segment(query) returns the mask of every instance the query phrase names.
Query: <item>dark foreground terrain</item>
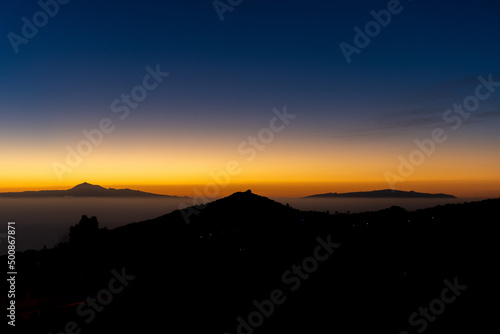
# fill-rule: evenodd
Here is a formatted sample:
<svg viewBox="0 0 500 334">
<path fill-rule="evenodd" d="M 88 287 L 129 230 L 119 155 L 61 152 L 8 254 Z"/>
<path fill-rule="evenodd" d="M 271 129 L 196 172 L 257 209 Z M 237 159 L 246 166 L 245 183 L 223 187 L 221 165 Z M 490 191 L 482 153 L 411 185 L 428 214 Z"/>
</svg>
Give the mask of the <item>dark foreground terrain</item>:
<svg viewBox="0 0 500 334">
<path fill-rule="evenodd" d="M 496 272 L 498 249 L 494 227 L 498 224 L 500 199 L 444 206 L 410 212 L 394 207 L 381 211 L 346 215 L 299 211 L 248 191 L 235 194 L 183 214 L 179 210 L 155 219 L 110 230 L 99 229 L 96 218 L 83 217 L 79 224 L 71 228 L 69 241 L 54 248 L 17 254 L 17 318 L 14 332 L 27 333 L 217 333 L 427 333 L 482 333 L 497 315 L 491 304 L 492 291 L 496 289 Z M 4 292 L 1 307 L 6 309 Z M 2 291 L 8 291 L 4 281 Z M 5 255 L 0 261 L 7 263 Z"/>
</svg>

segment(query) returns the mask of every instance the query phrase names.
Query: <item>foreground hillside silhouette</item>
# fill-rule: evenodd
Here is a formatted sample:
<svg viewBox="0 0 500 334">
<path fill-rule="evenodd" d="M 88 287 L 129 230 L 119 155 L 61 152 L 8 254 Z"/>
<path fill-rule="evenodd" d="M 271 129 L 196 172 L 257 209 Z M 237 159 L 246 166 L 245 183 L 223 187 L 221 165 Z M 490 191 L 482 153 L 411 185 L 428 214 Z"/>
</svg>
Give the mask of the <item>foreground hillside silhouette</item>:
<svg viewBox="0 0 500 334">
<path fill-rule="evenodd" d="M 413 327 L 408 323 L 409 316 L 440 296 L 446 280 L 453 282 L 455 278 L 467 288 L 432 321 L 428 320 L 424 333 L 480 332 L 488 319 L 493 319 L 493 311 L 483 306 L 493 286 L 493 270 L 498 250 L 493 231 L 498 215 L 499 200 L 441 206 L 412 212 L 396 207 L 376 212 L 331 215 L 319 212 L 303 212 L 246 191 L 209 203 L 186 223 L 180 210 L 157 218 L 110 230 L 98 228 L 98 218 L 85 216 L 69 232 L 69 240 L 52 249 L 20 253 L 17 258 L 20 274 L 18 278 L 18 330 L 28 333 L 61 333 L 68 322 L 73 321 L 83 333 L 148 333 L 153 331 L 195 333 L 365 333 L 372 332 L 399 333 L 406 330 L 411 334 L 424 325 Z M 94 298 L 113 281 L 118 289 L 116 278 L 118 274 L 129 278 L 122 279 L 123 289 L 92 312 L 86 297 Z M 276 289 L 282 291 L 281 303 L 261 310 L 263 322 L 256 327 L 248 326 L 248 316 L 265 303 Z M 325 258 L 310 272 L 294 273 L 294 265 L 303 265 L 306 258 L 316 255 Z M 77 311 L 78 307 L 86 311 L 83 317 Z M 247 322 L 247 326 L 241 326 L 240 317 Z"/>
</svg>

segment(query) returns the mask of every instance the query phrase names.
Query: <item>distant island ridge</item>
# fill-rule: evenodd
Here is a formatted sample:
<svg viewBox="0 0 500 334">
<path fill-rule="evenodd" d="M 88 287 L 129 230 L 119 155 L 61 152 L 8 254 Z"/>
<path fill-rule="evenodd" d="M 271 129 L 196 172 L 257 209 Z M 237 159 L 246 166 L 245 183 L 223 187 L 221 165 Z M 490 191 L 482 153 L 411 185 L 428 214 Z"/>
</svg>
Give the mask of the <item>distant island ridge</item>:
<svg viewBox="0 0 500 334">
<path fill-rule="evenodd" d="M 435 194 L 415 192 L 416 191 L 404 191 L 388 189 L 379 190 L 360 192 L 336 193 L 317 194 L 304 197 L 302 198 L 456 198 L 455 196 L 447 194 L 439 193 Z"/>
<path fill-rule="evenodd" d="M 32 198 L 35 197 L 113 197 L 126 198 L 137 197 L 148 198 L 155 197 L 178 198 L 190 198 L 188 197 L 174 196 L 157 194 L 140 191 L 137 190 L 125 189 L 105 188 L 98 185 L 95 185 L 85 182 L 70 189 L 64 190 L 48 190 L 34 191 L 12 192 L 8 192 L 0 193 L 0 197 Z"/>
<path fill-rule="evenodd" d="M 142 198 L 157 198 L 161 197 L 168 198 L 191 198 L 187 196 L 181 196 L 157 194 L 127 188 L 123 189 L 107 188 L 85 182 L 66 190 L 47 190 L 33 191 L 11 192 L 4 192 L 0 193 L 0 197 L 21 198 L 58 197 L 104 197 L 127 198 L 139 197 Z M 456 197 L 450 194 L 438 193 L 434 194 L 411 191 L 406 191 L 387 189 L 382 190 L 365 191 L 361 192 L 333 193 L 316 194 L 304 197 L 301 199 L 316 198 L 429 198 L 440 198 L 455 199 Z"/>
</svg>

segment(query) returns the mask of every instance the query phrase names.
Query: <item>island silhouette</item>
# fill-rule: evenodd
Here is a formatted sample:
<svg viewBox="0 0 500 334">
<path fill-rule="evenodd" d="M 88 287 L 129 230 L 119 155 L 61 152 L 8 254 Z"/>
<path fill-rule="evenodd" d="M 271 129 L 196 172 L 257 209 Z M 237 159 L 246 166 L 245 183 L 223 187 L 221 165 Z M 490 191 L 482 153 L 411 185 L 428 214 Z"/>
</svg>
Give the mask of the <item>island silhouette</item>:
<svg viewBox="0 0 500 334">
<path fill-rule="evenodd" d="M 12 192 L 6 192 L 0 193 L 0 197 L 15 197 L 19 198 L 38 197 L 120 197 L 124 198 L 135 197 L 159 197 L 182 198 L 189 198 L 185 196 L 184 197 L 167 195 L 157 194 L 135 190 L 127 189 L 129 188 L 123 189 L 105 188 L 98 185 L 94 185 L 86 182 L 84 182 L 70 189 L 64 190 L 48 190 L 34 191 Z"/>
<path fill-rule="evenodd" d="M 359 192 L 337 193 L 328 193 L 312 195 L 304 197 L 302 198 L 457 198 L 452 195 L 439 193 L 437 194 L 422 193 L 413 191 L 404 191 L 389 189 L 385 189 L 383 190 L 379 190 Z"/>
</svg>

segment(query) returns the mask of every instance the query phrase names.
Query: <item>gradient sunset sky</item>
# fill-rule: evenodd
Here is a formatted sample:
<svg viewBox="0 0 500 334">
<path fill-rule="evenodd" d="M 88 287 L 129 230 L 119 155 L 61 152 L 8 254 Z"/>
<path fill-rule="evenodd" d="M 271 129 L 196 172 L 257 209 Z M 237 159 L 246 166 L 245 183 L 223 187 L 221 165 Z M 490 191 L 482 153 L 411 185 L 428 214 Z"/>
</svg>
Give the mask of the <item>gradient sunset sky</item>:
<svg viewBox="0 0 500 334">
<path fill-rule="evenodd" d="M 388 189 L 387 172 L 400 176 L 400 156 L 407 160 L 418 147 L 414 141 L 430 139 L 435 128 L 440 128 L 448 139 L 435 145 L 435 151 L 396 184 L 395 189 L 448 193 L 464 197 L 500 197 L 500 83 L 479 89 L 484 98 L 457 127 L 457 113 L 445 114 L 455 104 L 474 101 L 481 79 L 500 82 L 500 5 L 498 1 L 402 1 L 390 22 L 347 62 L 339 45 L 344 42 L 354 46 L 355 26 L 364 31 L 366 24 L 374 19 L 370 12 L 388 9 L 388 1 L 243 1 L 220 18 L 211 0 L 155 1 L 70 1 L 59 8 L 27 43 L 19 44 L 17 53 L 8 37 L 10 32 L 22 36 L 23 16 L 33 23 L 33 15 L 42 9 L 36 1 L 1 1 L 0 86 L 0 192 L 33 189 L 67 189 L 84 181 L 108 187 L 126 187 L 169 194 L 194 196 L 194 190 L 215 182 L 210 174 L 225 172 L 228 162 L 238 162 L 238 170 L 224 187 L 219 187 L 218 196 L 250 188 L 256 193 L 269 196 L 304 196 L 316 193 Z M 123 119 L 111 107 L 114 101 L 143 83 L 148 67 L 170 73 Z M 103 119 L 110 119 L 114 129 L 72 168 L 66 162 L 69 147 L 75 150 L 85 137 L 82 131 L 95 129 Z M 288 114 L 297 115 L 260 150 L 251 155 L 248 137 L 258 135 L 285 106 Z M 54 165 L 71 168 L 58 177 Z"/>
</svg>

